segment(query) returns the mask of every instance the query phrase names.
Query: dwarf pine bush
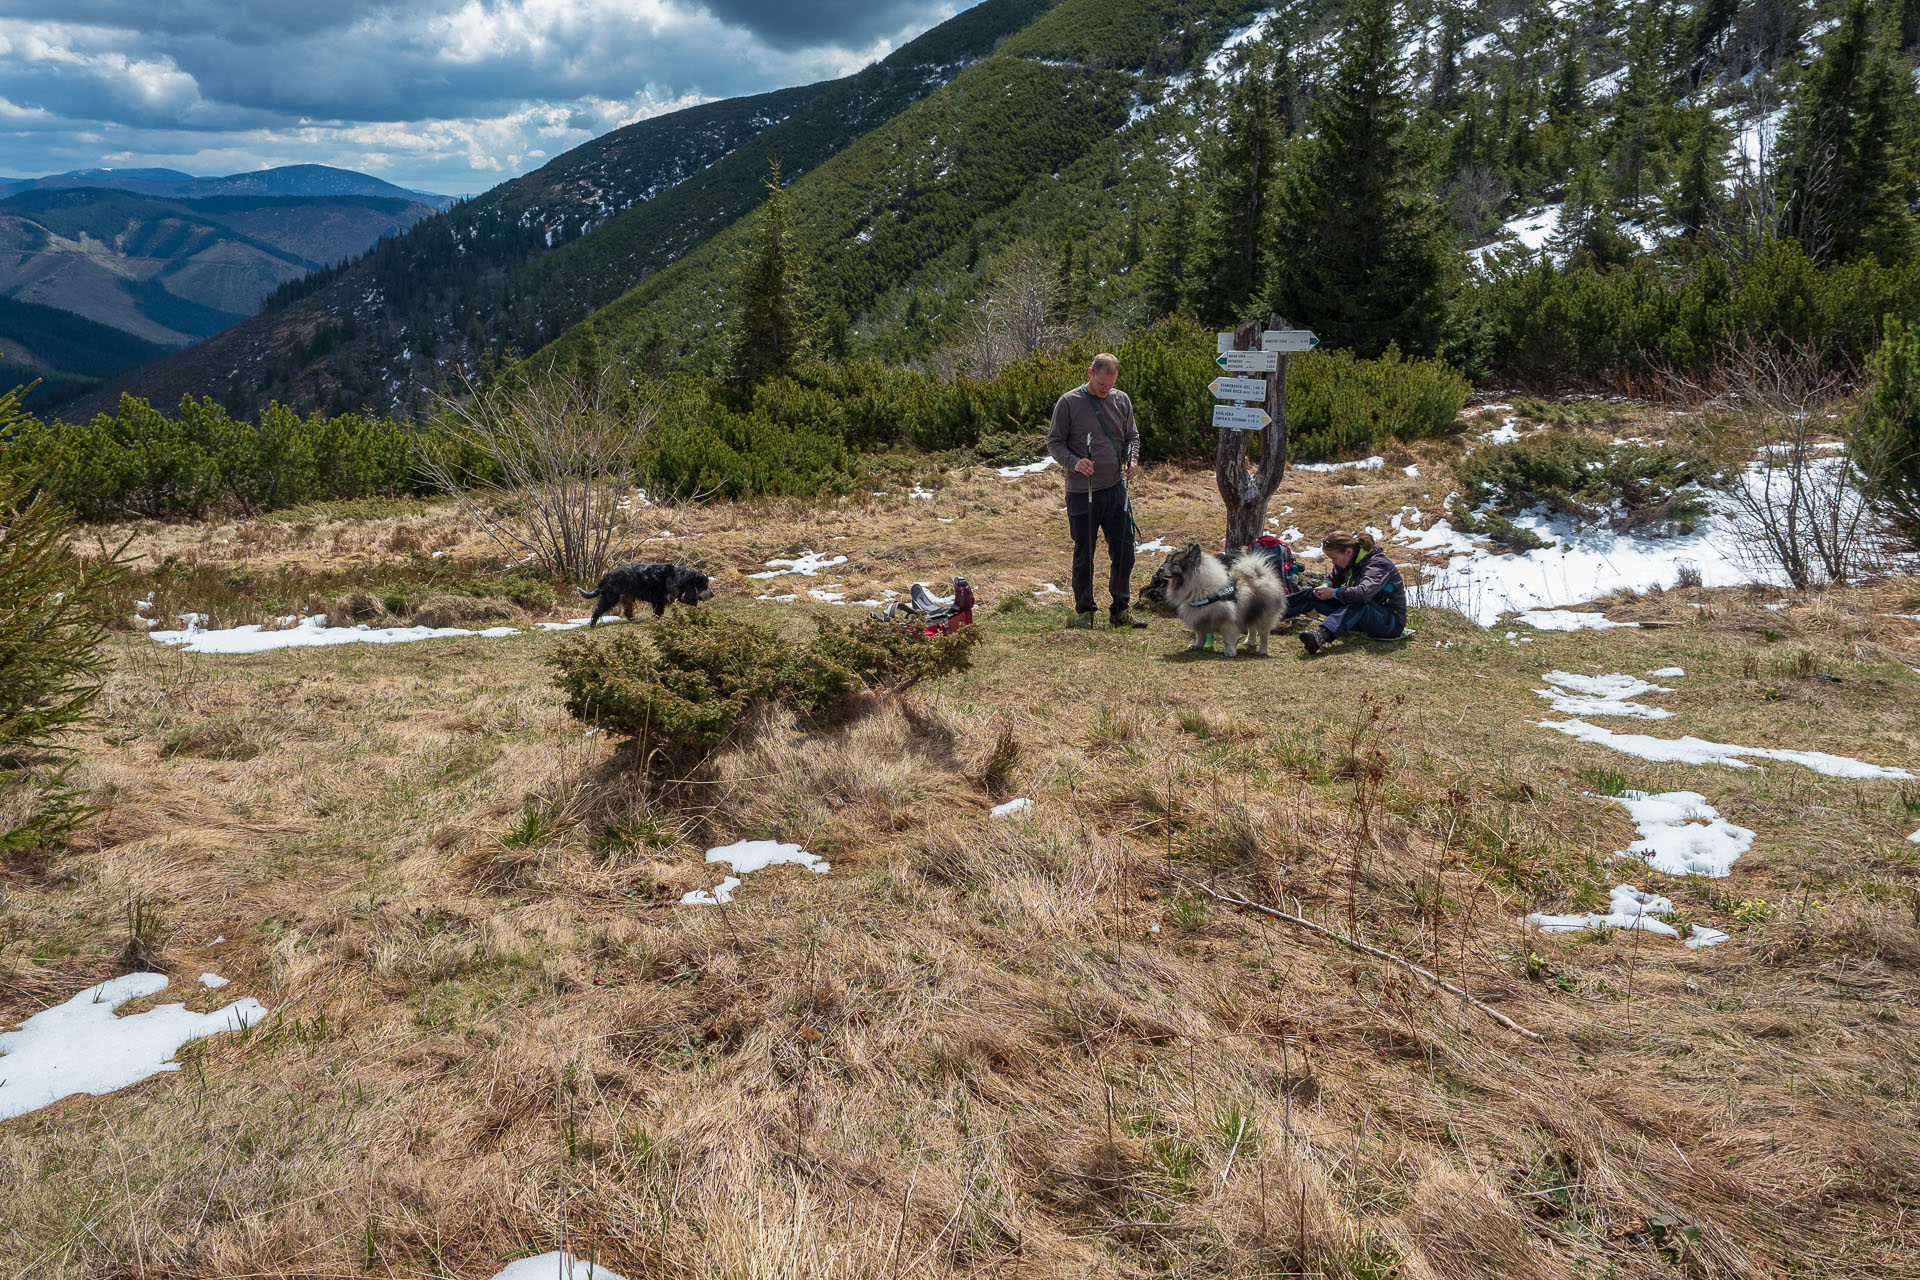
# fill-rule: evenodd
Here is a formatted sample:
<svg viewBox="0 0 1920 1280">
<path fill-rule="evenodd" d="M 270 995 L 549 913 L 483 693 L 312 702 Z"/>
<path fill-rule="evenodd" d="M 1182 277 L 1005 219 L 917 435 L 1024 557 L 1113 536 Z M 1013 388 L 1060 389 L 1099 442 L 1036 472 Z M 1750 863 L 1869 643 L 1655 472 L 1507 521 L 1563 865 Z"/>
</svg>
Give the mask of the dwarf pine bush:
<svg viewBox="0 0 1920 1280">
<path fill-rule="evenodd" d="M 698 763 L 757 713 L 783 705 L 803 714 L 831 713 L 862 690 L 894 691 L 968 667 L 979 632 L 971 627 L 952 636 L 923 634 L 913 628 L 873 619 L 850 625 L 822 620 L 811 640 L 796 643 L 770 627 L 738 620 L 707 610 L 678 611 L 652 624 L 649 635 L 623 628 L 608 641 L 582 634 L 563 642 L 549 659 L 571 714 L 586 722 L 641 741 L 650 763 L 681 770 Z"/>
<path fill-rule="evenodd" d="M 1479 449 L 1455 466 L 1469 509 L 1492 502 L 1494 513 L 1510 516 L 1540 504 L 1587 522 L 1604 521 L 1622 532 L 1667 520 L 1686 533 L 1705 508 L 1700 492 L 1686 487 L 1703 474 L 1683 451 L 1667 446 L 1613 445 L 1588 436 L 1548 432 L 1513 443 Z"/>
</svg>

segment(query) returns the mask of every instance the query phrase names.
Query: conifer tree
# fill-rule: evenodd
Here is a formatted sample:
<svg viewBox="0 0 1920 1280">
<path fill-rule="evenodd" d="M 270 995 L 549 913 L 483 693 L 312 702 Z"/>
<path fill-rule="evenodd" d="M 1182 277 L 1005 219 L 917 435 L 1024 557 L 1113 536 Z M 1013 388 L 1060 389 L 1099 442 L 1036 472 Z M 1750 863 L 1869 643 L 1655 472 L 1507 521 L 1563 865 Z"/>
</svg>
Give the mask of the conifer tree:
<svg viewBox="0 0 1920 1280">
<path fill-rule="evenodd" d="M 110 616 L 118 609 L 112 593 L 125 574 L 124 547 L 82 562 L 71 549 L 72 519 L 45 492 L 31 492 L 24 480 L 0 466 L 0 820 L 0 855 L 55 846 L 91 813 L 67 782 L 69 765 L 63 739 L 86 724 L 110 663 L 105 647 Z M 0 394 L 0 440 L 23 418 L 18 408 L 21 389 Z"/>
<path fill-rule="evenodd" d="M 1609 168 L 1614 195 L 1637 213 L 1647 188 L 1647 165 L 1660 111 L 1665 104 L 1662 80 L 1666 7 L 1657 0 L 1648 0 L 1636 17 L 1631 30 L 1631 51 L 1628 66 L 1615 102 L 1609 132 L 1611 148 Z"/>
<path fill-rule="evenodd" d="M 1850 449 L 1870 504 L 1892 523 L 1910 545 L 1920 548 L 1920 329 L 1888 316 L 1883 343 L 1871 362 L 1871 383 L 1849 422 Z"/>
<path fill-rule="evenodd" d="M 1889 260 L 1907 249 L 1913 230 L 1899 165 L 1899 133 L 1907 107 L 1904 72 L 1892 50 L 1892 33 L 1876 34 L 1868 0 L 1852 0 L 1838 27 L 1830 34 L 1787 117 L 1778 151 L 1775 189 L 1783 195 L 1778 229 L 1800 242 L 1810 258 L 1823 266 L 1867 252 Z"/>
<path fill-rule="evenodd" d="M 1425 353 L 1436 349 L 1443 317 L 1447 266 L 1453 256 L 1440 206 L 1425 194 L 1419 159 L 1409 141 L 1409 112 L 1397 89 L 1401 76 L 1395 0 L 1358 0 L 1348 13 L 1349 26 L 1335 71 L 1313 103 L 1316 136 L 1296 144 L 1278 197 L 1269 251 L 1273 264 L 1272 309 L 1318 332 L 1325 344 L 1371 357 L 1395 342 L 1404 350 Z"/>
<path fill-rule="evenodd" d="M 1147 262 L 1142 287 L 1143 300 L 1150 315 L 1156 319 L 1180 312 L 1184 301 L 1191 234 L 1191 199 L 1188 179 L 1183 173 L 1176 182 L 1165 211 L 1161 216 Z"/>
<path fill-rule="evenodd" d="M 1689 237 L 1697 237 L 1708 224 L 1723 199 L 1725 131 L 1707 108 L 1693 110 L 1694 121 L 1681 158 L 1677 184 L 1671 207 L 1672 215 Z"/>
<path fill-rule="evenodd" d="M 778 161 L 771 163 L 766 197 L 755 239 L 742 257 L 734 285 L 729 376 L 736 386 L 749 389 L 771 374 L 788 369 L 797 361 L 806 341 L 805 281 L 802 263 L 789 226 L 789 213 Z"/>
<path fill-rule="evenodd" d="M 1254 46 L 1245 75 L 1230 89 L 1222 126 L 1207 148 L 1202 167 L 1208 176 L 1208 195 L 1194 237 L 1189 307 L 1205 322 L 1226 323 L 1237 317 L 1253 297 L 1264 276 L 1265 227 L 1269 214 L 1268 203 L 1283 136 L 1275 115 L 1271 57 L 1263 46 Z"/>
</svg>

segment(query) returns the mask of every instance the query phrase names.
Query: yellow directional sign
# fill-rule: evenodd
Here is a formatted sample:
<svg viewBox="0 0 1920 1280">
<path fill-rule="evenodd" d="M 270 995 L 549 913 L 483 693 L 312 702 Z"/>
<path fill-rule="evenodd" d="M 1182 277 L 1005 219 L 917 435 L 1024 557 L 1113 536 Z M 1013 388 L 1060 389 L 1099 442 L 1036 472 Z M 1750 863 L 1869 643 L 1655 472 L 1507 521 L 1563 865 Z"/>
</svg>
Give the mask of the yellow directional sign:
<svg viewBox="0 0 1920 1280">
<path fill-rule="evenodd" d="M 1220 429 L 1237 430 L 1261 430 L 1272 422 L 1272 418 L 1263 409 L 1228 405 L 1215 405 L 1213 411 L 1213 426 Z"/>
<path fill-rule="evenodd" d="M 1262 378 L 1220 377 L 1209 383 L 1209 389 L 1216 398 L 1224 400 L 1264 400 L 1267 392 L 1267 384 Z"/>
</svg>

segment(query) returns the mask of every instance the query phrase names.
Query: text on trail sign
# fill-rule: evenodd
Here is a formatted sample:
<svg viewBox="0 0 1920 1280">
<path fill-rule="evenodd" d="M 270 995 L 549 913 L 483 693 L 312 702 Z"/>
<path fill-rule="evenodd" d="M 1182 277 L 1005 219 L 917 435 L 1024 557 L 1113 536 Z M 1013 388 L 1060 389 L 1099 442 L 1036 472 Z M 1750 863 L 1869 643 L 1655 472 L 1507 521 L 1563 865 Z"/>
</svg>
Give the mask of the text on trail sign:
<svg viewBox="0 0 1920 1280">
<path fill-rule="evenodd" d="M 1309 330 L 1265 330 L 1262 335 L 1262 350 L 1274 353 L 1294 353 L 1310 351 L 1318 344 L 1318 337 Z"/>
<path fill-rule="evenodd" d="M 1271 351 L 1227 351 L 1217 355 L 1215 364 L 1229 373 L 1263 373 L 1276 371 L 1278 367 L 1278 354 Z"/>
<path fill-rule="evenodd" d="M 1225 405 L 1216 405 L 1213 409 L 1212 425 L 1217 429 L 1238 430 L 1261 430 L 1272 422 L 1272 417 L 1260 408 Z"/>
<path fill-rule="evenodd" d="M 1261 378 L 1220 377 L 1209 383 L 1209 389 L 1216 398 L 1224 400 L 1263 400 L 1267 392 L 1267 383 Z"/>
</svg>

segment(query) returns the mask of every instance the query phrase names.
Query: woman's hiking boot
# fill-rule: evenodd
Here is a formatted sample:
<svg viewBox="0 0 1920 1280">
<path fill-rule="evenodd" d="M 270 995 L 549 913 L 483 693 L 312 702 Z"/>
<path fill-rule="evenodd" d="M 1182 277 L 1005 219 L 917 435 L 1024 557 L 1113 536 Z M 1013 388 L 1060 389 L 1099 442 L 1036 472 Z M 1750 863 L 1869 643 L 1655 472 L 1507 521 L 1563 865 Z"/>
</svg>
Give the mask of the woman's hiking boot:
<svg viewBox="0 0 1920 1280">
<path fill-rule="evenodd" d="M 1117 629 L 1144 629 L 1149 625 L 1146 621 L 1135 618 L 1128 609 L 1124 608 L 1110 612 L 1110 627 Z"/>
<path fill-rule="evenodd" d="M 1096 625 L 1096 613 L 1093 609 L 1078 613 L 1073 621 L 1069 623 L 1069 629 L 1094 629 Z"/>
</svg>

